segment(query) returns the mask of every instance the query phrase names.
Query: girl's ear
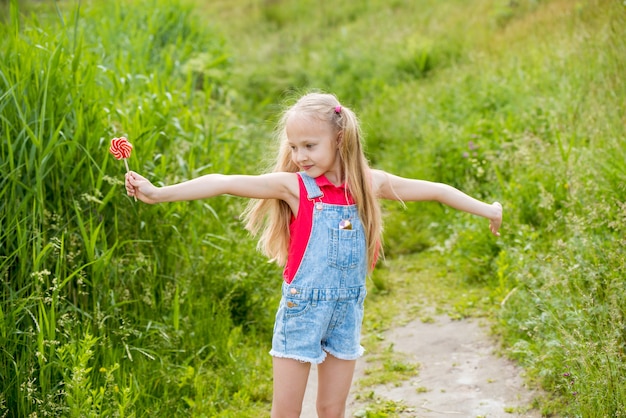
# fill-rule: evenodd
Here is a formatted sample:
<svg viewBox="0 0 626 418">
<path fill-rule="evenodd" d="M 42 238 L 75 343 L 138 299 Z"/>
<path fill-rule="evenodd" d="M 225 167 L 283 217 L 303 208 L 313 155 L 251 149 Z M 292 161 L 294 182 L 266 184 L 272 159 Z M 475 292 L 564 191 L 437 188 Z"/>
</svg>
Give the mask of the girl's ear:
<svg viewBox="0 0 626 418">
<path fill-rule="evenodd" d="M 339 133 L 337 135 L 337 145 L 339 146 L 341 144 L 343 137 L 343 131 L 339 131 Z"/>
</svg>

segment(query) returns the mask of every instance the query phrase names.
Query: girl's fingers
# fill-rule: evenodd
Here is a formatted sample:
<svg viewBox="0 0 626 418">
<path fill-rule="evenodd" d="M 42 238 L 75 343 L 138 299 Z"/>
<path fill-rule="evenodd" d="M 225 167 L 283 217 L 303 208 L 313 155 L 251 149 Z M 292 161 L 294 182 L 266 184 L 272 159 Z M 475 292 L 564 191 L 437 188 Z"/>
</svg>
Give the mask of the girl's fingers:
<svg viewBox="0 0 626 418">
<path fill-rule="evenodd" d="M 134 173 L 130 172 L 127 172 L 125 178 L 125 185 L 127 192 L 128 196 L 134 196 L 136 191 L 135 189 L 135 185 L 133 183 L 134 179 L 132 175 Z"/>
<path fill-rule="evenodd" d="M 502 222 L 502 206 L 499 202 L 495 202 L 494 201 L 493 206 L 495 206 L 499 209 L 499 213 L 497 218 L 490 220 L 490 228 L 492 233 L 497 236 L 500 236 L 499 230 L 501 226 Z"/>
</svg>

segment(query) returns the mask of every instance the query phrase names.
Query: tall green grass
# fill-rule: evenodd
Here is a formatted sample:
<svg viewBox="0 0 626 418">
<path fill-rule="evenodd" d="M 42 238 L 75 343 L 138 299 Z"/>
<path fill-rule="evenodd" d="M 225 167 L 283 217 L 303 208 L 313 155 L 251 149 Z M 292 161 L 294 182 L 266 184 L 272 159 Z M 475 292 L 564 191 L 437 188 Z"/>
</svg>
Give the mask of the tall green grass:
<svg viewBox="0 0 626 418">
<path fill-rule="evenodd" d="M 626 347 L 625 289 L 626 160 L 623 119 L 626 60 L 626 6 L 618 0 L 563 1 L 373 1 L 344 3 L 240 1 L 182 4 L 158 0 L 139 0 L 130 2 L 64 3 L 59 9 L 39 4 L 33 13 L 12 1 L 0 30 L 0 257 L 1 413 L 8 416 L 47 415 L 76 416 L 92 415 L 261 416 L 267 413 L 271 390 L 268 345 L 280 273 L 258 255 L 238 223 L 241 201 L 226 197 L 200 202 L 145 206 L 123 196 L 123 165 L 106 153 L 110 137 L 126 135 L 135 146 L 129 165 L 157 182 L 170 183 L 208 172 L 257 172 L 276 108 L 286 93 L 314 88 L 331 91 L 360 114 L 372 164 L 402 175 L 450 183 L 484 200 L 501 200 L 506 210 L 502 239 L 490 238 L 484 221 L 431 204 L 386 204 L 386 252 L 390 263 L 400 254 L 425 251 L 472 286 L 491 289 L 488 310 L 497 319 L 504 350 L 523 365 L 532 381 L 549 394 L 539 403 L 544 413 L 566 416 L 620 416 L 626 412 L 624 351 Z M 372 285 L 385 288 L 383 271 Z"/>
<path fill-rule="evenodd" d="M 252 243 L 245 242 L 237 217 L 241 203 L 228 197 L 207 202 L 150 207 L 133 202 L 123 192 L 124 165 L 108 154 L 109 138 L 126 135 L 135 146 L 129 165 L 158 181 L 174 182 L 210 171 L 248 170 L 256 145 L 239 133 L 246 127 L 232 114 L 228 81 L 231 70 L 229 51 L 220 35 L 194 17 L 192 8 L 175 2 L 146 0 L 134 2 L 75 3 L 30 12 L 14 1 L 9 4 L 10 18 L 0 26 L 2 45 L 0 72 L 0 175 L 1 299 L 0 409 L 3 416 L 129 416 L 198 414 L 208 416 L 257 416 L 267 405 L 269 394 L 267 343 L 271 324 L 274 298 L 269 293 L 278 284 L 279 273 L 256 254 Z"/>
</svg>

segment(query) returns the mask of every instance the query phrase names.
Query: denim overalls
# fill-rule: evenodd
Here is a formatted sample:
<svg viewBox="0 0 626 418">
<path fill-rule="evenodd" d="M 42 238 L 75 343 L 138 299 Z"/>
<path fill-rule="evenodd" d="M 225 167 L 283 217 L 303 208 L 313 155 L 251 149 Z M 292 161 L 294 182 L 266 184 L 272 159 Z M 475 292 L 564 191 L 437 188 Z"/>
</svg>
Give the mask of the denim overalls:
<svg viewBox="0 0 626 418">
<path fill-rule="evenodd" d="M 308 199 L 313 201 L 313 218 L 311 234 L 302 261 L 290 285 L 283 281 L 282 297 L 276 317 L 271 354 L 276 357 L 290 358 L 317 364 L 323 362 L 327 353 L 344 360 L 352 360 L 361 356 L 364 351 L 360 344 L 360 334 L 363 315 L 363 306 L 366 293 L 365 280 L 367 272 L 367 261 L 364 231 L 355 205 L 337 205 L 323 203 L 323 194 L 313 178 L 301 172 Z M 341 220 L 349 220 L 352 229 L 340 229 Z"/>
</svg>

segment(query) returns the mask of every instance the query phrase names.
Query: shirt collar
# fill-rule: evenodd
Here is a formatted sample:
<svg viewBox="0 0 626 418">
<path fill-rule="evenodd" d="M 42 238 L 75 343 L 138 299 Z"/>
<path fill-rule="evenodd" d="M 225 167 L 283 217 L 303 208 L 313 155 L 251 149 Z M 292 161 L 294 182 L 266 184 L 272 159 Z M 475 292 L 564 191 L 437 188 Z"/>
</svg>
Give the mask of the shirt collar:
<svg viewBox="0 0 626 418">
<path fill-rule="evenodd" d="M 336 186 L 331 182 L 329 181 L 325 175 L 320 175 L 320 176 L 315 179 L 315 180 L 317 184 L 320 188 L 324 187 L 328 187 L 328 186 L 339 189 L 346 189 L 346 184 L 345 182 L 338 186 Z"/>
</svg>

